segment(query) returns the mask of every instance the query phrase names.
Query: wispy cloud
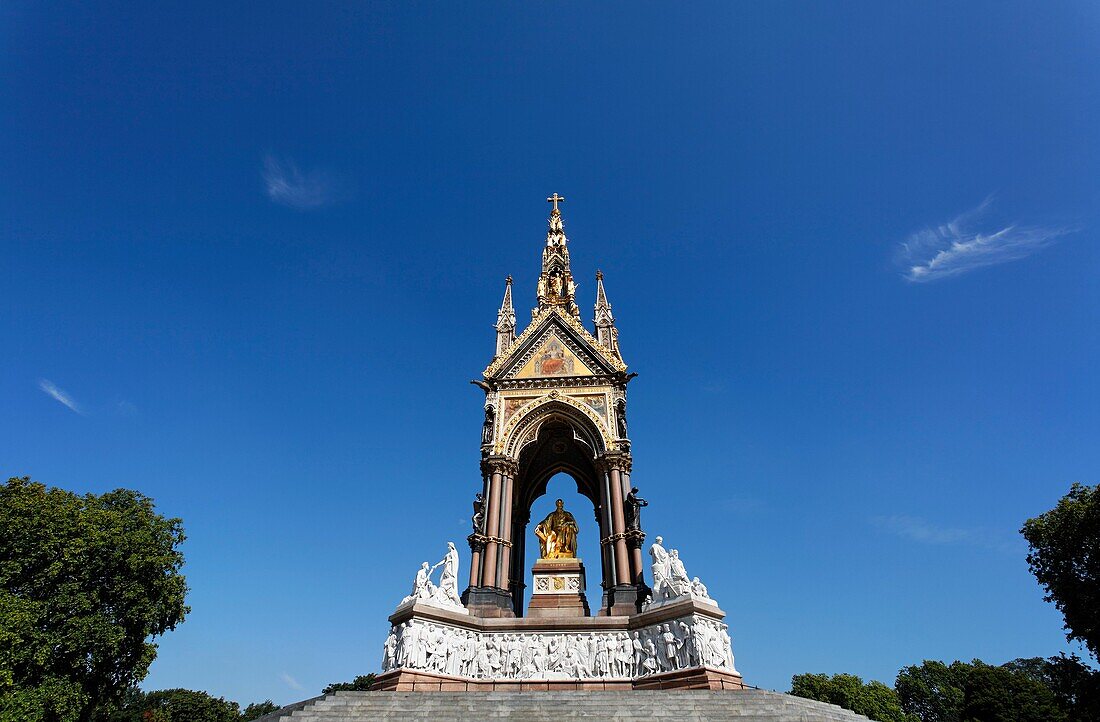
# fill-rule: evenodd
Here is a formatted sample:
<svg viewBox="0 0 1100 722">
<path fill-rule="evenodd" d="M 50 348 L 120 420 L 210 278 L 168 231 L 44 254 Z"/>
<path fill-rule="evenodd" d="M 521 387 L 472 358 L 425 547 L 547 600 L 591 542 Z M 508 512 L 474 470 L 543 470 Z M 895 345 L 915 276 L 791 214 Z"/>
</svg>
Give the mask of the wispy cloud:
<svg viewBox="0 0 1100 722">
<path fill-rule="evenodd" d="M 912 233 L 898 248 L 898 262 L 905 268 L 904 277 L 911 282 L 929 282 L 965 273 L 975 269 L 1020 259 L 1035 253 L 1075 229 L 1062 227 L 1052 227 L 988 224 L 983 228 L 979 226 L 992 205 L 992 195 L 975 208 L 941 225 Z"/>
<path fill-rule="evenodd" d="M 286 685 L 295 690 L 302 690 L 303 688 L 299 682 L 287 672 L 280 673 L 280 678 Z"/>
<path fill-rule="evenodd" d="M 975 528 L 956 528 L 940 526 L 918 517 L 904 515 L 874 516 L 870 522 L 877 528 L 892 535 L 918 543 L 930 545 L 945 545 L 962 544 L 1000 551 L 1016 551 L 1019 545 L 1017 539 L 987 529 Z"/>
<path fill-rule="evenodd" d="M 63 390 L 58 387 L 52 382 L 46 379 L 40 379 L 38 383 L 39 388 L 45 393 L 74 412 L 82 415 L 85 413 L 79 404 Z"/>
<path fill-rule="evenodd" d="M 262 173 L 266 192 L 269 198 L 277 203 L 300 210 L 316 209 L 337 200 L 334 180 L 328 173 L 318 170 L 303 172 L 290 160 L 281 160 L 268 154 L 264 159 Z"/>
</svg>

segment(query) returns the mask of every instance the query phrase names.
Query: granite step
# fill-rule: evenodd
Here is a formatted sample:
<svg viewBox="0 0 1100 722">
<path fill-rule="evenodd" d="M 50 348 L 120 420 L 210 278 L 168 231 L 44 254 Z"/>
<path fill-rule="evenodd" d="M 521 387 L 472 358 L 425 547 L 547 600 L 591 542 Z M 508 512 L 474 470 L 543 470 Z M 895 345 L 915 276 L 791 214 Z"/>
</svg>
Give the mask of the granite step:
<svg viewBox="0 0 1100 722">
<path fill-rule="evenodd" d="M 833 705 L 762 690 L 728 691 L 676 691 L 463 692 L 338 692 L 298 703 L 261 717 L 257 722 L 388 722 L 392 720 L 429 720 L 433 722 L 474 722 L 480 720 L 506 719 L 521 722 L 544 722 L 580 719 L 625 721 L 647 719 L 682 720 L 692 722 L 858 722 L 869 719 Z"/>
</svg>

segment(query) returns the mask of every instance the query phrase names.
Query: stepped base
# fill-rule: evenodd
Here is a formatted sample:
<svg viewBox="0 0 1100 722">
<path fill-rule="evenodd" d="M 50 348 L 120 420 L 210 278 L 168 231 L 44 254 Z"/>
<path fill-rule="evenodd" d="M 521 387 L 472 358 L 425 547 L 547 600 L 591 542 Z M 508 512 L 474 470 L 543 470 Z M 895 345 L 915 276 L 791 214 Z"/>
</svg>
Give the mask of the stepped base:
<svg viewBox="0 0 1100 722">
<path fill-rule="evenodd" d="M 372 691 L 421 692 L 506 691 L 619 691 L 642 690 L 720 690 L 739 691 L 747 688 L 739 674 L 707 667 L 697 667 L 633 679 L 529 679 L 477 680 L 416 670 L 402 669 L 384 673 L 375 678 Z"/>
<path fill-rule="evenodd" d="M 255 722 L 392 722 L 411 720 L 431 720 L 435 722 L 482 722 L 488 719 L 511 719 L 529 722 L 561 722 L 571 720 L 613 719 L 618 721 L 663 719 L 690 722 L 866 722 L 868 718 L 832 705 L 773 692 L 752 689 L 737 692 L 693 691 L 552 691 L 438 692 L 430 694 L 411 692 L 338 692 L 289 706 L 259 718 Z"/>
</svg>

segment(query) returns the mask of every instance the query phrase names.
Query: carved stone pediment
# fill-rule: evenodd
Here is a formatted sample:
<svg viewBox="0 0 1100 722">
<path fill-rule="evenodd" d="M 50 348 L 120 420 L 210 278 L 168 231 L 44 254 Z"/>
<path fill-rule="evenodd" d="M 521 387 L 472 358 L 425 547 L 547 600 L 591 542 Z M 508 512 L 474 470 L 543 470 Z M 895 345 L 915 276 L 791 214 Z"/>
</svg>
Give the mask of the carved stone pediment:
<svg viewBox="0 0 1100 722">
<path fill-rule="evenodd" d="M 599 343 L 577 320 L 555 308 L 551 308 L 537 317 L 506 351 L 496 358 L 484 372 L 486 379 L 504 380 L 509 379 L 542 379 L 553 380 L 572 377 L 611 376 L 625 371 L 625 364 Z"/>
</svg>

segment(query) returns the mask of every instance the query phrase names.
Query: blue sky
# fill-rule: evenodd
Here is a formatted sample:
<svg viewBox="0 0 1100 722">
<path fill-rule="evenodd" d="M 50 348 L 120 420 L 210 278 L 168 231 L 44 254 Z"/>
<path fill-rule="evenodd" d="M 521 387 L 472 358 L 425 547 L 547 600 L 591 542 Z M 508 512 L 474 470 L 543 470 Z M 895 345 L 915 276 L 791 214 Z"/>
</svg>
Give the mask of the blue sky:
<svg viewBox="0 0 1100 722">
<path fill-rule="evenodd" d="M 532 307 L 550 193 L 560 191 L 582 311 L 590 321 L 596 268 L 603 270 L 629 368 L 636 481 L 650 502 L 643 523 L 677 549 L 729 614 L 739 668 L 752 684 L 785 690 L 796 672 L 850 672 L 891 682 L 899 667 L 927 658 L 1004 660 L 1067 650 L 1059 618 L 1027 571 L 1018 528 L 1077 482 L 1096 483 L 1100 457 L 1098 197 L 1100 190 L 1100 12 L 1093 3 L 598 4 L 274 4 L 238 9 L 219 3 L 52 5 L 7 1 L 0 9 L 0 228 L 6 302 L 0 314 L 0 471 L 83 492 L 136 487 L 185 523 L 191 617 L 164 640 L 145 687 L 190 687 L 241 700 L 306 698 L 328 683 L 377 669 L 387 618 L 421 560 L 441 558 L 448 539 L 463 543 L 478 475 L 481 392 L 469 384 L 489 362 L 504 276 L 513 274 L 519 319 Z M 565 477 L 550 486 L 574 507 L 582 504 Z M 582 526 L 582 553 L 597 532 Z"/>
</svg>

